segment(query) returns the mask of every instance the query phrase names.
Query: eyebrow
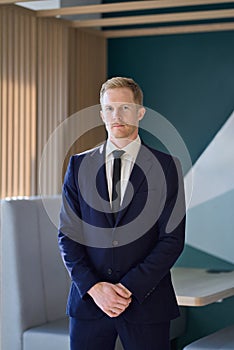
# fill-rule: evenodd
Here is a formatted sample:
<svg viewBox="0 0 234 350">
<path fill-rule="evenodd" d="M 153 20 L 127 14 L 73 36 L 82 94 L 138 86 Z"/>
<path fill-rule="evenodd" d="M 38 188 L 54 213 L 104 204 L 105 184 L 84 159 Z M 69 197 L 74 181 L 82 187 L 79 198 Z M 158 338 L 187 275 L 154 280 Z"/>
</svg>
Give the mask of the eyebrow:
<svg viewBox="0 0 234 350">
<path fill-rule="evenodd" d="M 111 102 L 113 103 L 103 104 L 104 107 L 108 107 L 111 106 L 112 107 L 114 105 L 118 104 L 120 106 L 129 105 L 127 106 L 135 105 L 135 103 L 131 102 Z"/>
</svg>

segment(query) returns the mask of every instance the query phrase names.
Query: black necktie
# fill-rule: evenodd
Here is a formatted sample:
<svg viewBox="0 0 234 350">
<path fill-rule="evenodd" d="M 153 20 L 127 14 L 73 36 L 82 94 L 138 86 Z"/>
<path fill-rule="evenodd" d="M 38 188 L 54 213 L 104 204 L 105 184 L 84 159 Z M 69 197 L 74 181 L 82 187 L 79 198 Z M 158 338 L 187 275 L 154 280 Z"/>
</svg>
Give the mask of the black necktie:
<svg viewBox="0 0 234 350">
<path fill-rule="evenodd" d="M 115 150 L 117 151 L 113 151 L 114 161 L 113 170 L 112 189 L 112 210 L 115 217 L 116 218 L 118 212 L 120 207 L 121 195 L 121 185 L 120 181 L 121 177 L 121 156 L 126 152 L 119 150 Z"/>
</svg>

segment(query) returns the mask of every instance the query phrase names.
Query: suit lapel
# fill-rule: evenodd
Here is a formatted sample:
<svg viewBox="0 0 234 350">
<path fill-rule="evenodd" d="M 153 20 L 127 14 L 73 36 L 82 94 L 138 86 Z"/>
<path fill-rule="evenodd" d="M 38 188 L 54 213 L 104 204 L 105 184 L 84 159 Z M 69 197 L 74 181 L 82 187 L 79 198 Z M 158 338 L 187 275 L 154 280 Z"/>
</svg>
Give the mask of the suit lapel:
<svg viewBox="0 0 234 350">
<path fill-rule="evenodd" d="M 120 222 L 126 214 L 131 205 L 131 201 L 134 201 L 134 197 L 141 187 L 143 182 L 148 179 L 147 178 L 147 174 L 150 170 L 152 166 L 152 155 L 150 151 L 146 146 L 142 145 L 141 146 L 136 161 L 133 167 L 123 200 L 122 206 L 123 210 L 120 210 L 119 214 L 116 219 L 116 225 L 120 223 Z"/>
<path fill-rule="evenodd" d="M 95 169 L 94 175 L 96 175 L 96 186 L 97 192 L 100 197 L 100 211 L 102 211 L 105 215 L 111 226 L 113 226 L 114 223 L 113 216 L 111 209 L 108 189 L 106 173 L 105 156 L 105 151 L 106 143 L 105 143 L 91 155 L 92 162 L 94 162 L 94 166 L 91 166 L 91 170 Z"/>
</svg>

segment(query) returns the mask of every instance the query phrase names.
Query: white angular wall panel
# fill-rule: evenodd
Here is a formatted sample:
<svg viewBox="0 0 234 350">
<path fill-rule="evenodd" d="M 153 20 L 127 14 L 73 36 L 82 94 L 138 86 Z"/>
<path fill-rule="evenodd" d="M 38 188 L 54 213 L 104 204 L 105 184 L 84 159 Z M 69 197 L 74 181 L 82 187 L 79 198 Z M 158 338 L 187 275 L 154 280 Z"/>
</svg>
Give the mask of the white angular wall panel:
<svg viewBox="0 0 234 350">
<path fill-rule="evenodd" d="M 233 189 L 234 189 L 234 111 L 232 114 L 197 161 L 185 178 L 185 184 L 192 170 L 193 174 L 193 188 L 192 197 L 189 206 L 191 208 L 218 196 Z"/>
<path fill-rule="evenodd" d="M 186 243 L 191 246 L 213 255 L 224 260 L 234 263 L 234 255 L 233 251 L 234 241 L 234 111 L 190 171 L 185 177 L 185 188 L 187 183 L 191 177 L 191 171 L 193 176 L 193 189 L 192 196 L 188 209 L 187 222 Z"/>
<path fill-rule="evenodd" d="M 195 207 L 189 209 L 187 216 L 187 241 L 186 243 L 195 248 L 234 264 L 234 254 L 233 250 L 234 244 L 234 190 L 233 190 Z"/>
</svg>

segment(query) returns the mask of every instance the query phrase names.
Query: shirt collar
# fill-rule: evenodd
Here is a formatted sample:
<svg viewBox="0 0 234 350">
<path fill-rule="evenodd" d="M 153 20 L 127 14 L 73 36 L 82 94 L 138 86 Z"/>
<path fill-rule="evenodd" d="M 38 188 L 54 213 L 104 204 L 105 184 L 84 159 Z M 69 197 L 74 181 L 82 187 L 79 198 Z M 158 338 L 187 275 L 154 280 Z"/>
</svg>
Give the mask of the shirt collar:
<svg viewBox="0 0 234 350">
<path fill-rule="evenodd" d="M 135 160 L 139 151 L 141 144 L 141 140 L 139 136 L 139 134 L 136 139 L 131 142 L 121 150 L 125 151 L 124 157 L 125 155 L 125 154 L 129 156 Z M 118 148 L 108 139 L 106 145 L 106 157 L 109 157 L 112 152 Z"/>
</svg>

